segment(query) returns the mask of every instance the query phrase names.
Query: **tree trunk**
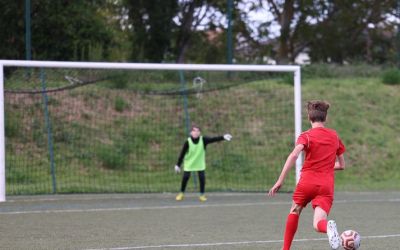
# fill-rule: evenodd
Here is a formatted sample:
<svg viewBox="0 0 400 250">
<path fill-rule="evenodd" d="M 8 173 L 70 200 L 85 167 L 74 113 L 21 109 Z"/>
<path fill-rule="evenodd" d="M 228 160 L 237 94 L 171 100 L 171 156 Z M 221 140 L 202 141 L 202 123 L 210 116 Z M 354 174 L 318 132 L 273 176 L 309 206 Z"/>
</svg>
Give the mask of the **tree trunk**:
<svg viewBox="0 0 400 250">
<path fill-rule="evenodd" d="M 184 63 L 185 59 L 185 52 L 186 52 L 189 45 L 189 41 L 191 36 L 192 28 L 192 24 L 194 19 L 195 1 L 188 3 L 188 6 L 183 8 L 184 15 L 183 15 L 181 28 L 179 32 L 178 38 L 176 43 L 177 55 L 177 63 Z M 184 10 L 187 9 L 187 11 Z"/>
<path fill-rule="evenodd" d="M 284 4 L 284 7 L 279 21 L 281 26 L 280 30 L 281 34 L 279 39 L 278 58 L 277 57 L 278 64 L 285 64 L 289 63 L 290 53 L 289 45 L 290 39 L 290 26 L 293 18 L 294 12 L 294 0 L 286 0 Z"/>
</svg>

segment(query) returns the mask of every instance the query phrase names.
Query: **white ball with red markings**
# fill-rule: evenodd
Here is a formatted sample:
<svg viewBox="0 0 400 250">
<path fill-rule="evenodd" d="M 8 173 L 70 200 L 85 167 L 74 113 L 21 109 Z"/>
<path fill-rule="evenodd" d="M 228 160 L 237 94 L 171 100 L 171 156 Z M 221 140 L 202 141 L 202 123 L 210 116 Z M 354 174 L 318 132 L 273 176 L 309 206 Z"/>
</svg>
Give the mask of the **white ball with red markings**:
<svg viewBox="0 0 400 250">
<path fill-rule="evenodd" d="M 340 236 L 341 240 L 341 244 L 344 249 L 349 250 L 355 250 L 359 248 L 360 246 L 361 237 L 359 233 L 353 230 L 345 230 Z"/>
</svg>

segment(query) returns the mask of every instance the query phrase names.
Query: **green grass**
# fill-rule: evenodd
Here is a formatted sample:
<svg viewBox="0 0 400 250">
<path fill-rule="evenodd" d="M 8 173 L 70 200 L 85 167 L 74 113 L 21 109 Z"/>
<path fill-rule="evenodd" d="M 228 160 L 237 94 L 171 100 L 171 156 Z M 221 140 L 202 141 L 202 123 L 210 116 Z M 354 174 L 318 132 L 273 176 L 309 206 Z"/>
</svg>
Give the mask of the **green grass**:
<svg viewBox="0 0 400 250">
<path fill-rule="evenodd" d="M 400 152 L 399 144 L 400 140 L 400 128 L 397 123 L 400 119 L 398 108 L 400 104 L 400 86 L 383 85 L 377 78 L 354 78 L 352 79 L 317 79 L 307 80 L 303 87 L 303 99 L 323 99 L 329 101 L 332 106 L 329 113 L 328 125 L 338 130 L 347 148 L 346 158 L 348 169 L 343 173 L 338 174 L 338 188 L 357 190 L 382 189 L 400 189 L 400 176 L 397 170 L 400 163 L 398 156 Z"/>
<path fill-rule="evenodd" d="M 103 83 L 49 95 L 49 107 L 54 155 L 57 193 L 110 192 L 171 192 L 179 190 L 180 178 L 172 172 L 186 137 L 184 99 L 180 96 L 143 96 L 124 88 L 104 88 Z M 286 80 L 261 80 L 219 91 L 187 96 L 189 119 L 200 125 L 205 135 L 212 136 L 230 132 L 234 137 L 231 143 L 223 142 L 207 147 L 207 191 L 231 190 L 236 191 L 263 191 L 273 185 L 293 144 L 293 87 Z M 319 78 L 306 76 L 303 80 L 302 93 L 303 102 L 313 99 L 322 99 L 331 102 L 327 126 L 334 128 L 338 131 L 347 148 L 346 157 L 348 169 L 337 174 L 337 190 L 400 190 L 399 162 L 400 122 L 400 85 L 384 85 L 379 77 L 360 78 L 334 77 Z M 35 194 L 52 192 L 52 181 L 47 130 L 42 95 L 6 95 L 6 169 L 8 194 Z M 294 172 L 292 170 L 282 191 L 290 191 L 294 186 Z M 308 129 L 309 124 L 304 118 L 303 129 Z M 191 184 L 189 190 L 196 191 Z"/>
</svg>

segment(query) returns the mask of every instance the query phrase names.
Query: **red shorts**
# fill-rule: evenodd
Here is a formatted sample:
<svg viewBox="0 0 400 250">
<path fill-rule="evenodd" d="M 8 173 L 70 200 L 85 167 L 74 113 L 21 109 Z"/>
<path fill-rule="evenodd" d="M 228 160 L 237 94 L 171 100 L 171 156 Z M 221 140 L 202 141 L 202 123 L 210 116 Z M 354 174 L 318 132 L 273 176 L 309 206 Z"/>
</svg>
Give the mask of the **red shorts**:
<svg viewBox="0 0 400 250">
<path fill-rule="evenodd" d="M 333 203 L 334 192 L 333 187 L 329 186 L 312 184 L 304 183 L 299 182 L 293 194 L 293 201 L 298 205 L 305 207 L 310 202 L 312 202 L 313 210 L 318 206 L 324 210 L 328 215 Z"/>
</svg>

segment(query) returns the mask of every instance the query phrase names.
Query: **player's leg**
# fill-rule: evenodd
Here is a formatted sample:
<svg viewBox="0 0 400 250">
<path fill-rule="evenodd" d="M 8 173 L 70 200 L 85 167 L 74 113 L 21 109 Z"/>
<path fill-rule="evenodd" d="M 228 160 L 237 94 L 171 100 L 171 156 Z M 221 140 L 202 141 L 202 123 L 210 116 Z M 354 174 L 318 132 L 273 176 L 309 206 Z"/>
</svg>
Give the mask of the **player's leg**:
<svg viewBox="0 0 400 250">
<path fill-rule="evenodd" d="M 180 193 L 176 196 L 176 200 L 179 201 L 183 200 L 184 196 L 184 192 L 185 192 L 188 181 L 190 178 L 191 172 L 187 171 L 184 171 L 182 179 Z"/>
<path fill-rule="evenodd" d="M 290 210 L 290 212 L 287 218 L 284 236 L 283 250 L 289 250 L 291 246 L 293 239 L 298 227 L 299 217 L 301 213 L 303 208 L 302 206 L 297 204 L 293 201 L 292 206 Z"/>
<path fill-rule="evenodd" d="M 314 228 L 317 232 L 326 233 L 328 237 L 329 243 L 332 249 L 338 249 L 340 246 L 340 239 L 339 234 L 337 230 L 336 222 L 333 220 L 327 220 L 328 214 L 331 208 L 333 200 L 333 195 L 329 194 L 318 196 L 314 199 L 313 198 L 312 204 L 314 209 L 314 213 L 313 224 Z"/>
<path fill-rule="evenodd" d="M 287 250 L 290 249 L 295 234 L 297 230 L 300 215 L 303 209 L 312 199 L 310 195 L 310 190 L 314 190 L 310 185 L 299 182 L 294 191 L 293 196 L 293 201 L 291 209 L 289 215 L 288 215 L 285 229 L 283 246 L 283 250 Z"/>
<path fill-rule="evenodd" d="M 325 233 L 327 232 L 327 222 L 328 224 L 327 218 L 327 214 L 321 207 L 317 206 L 314 210 L 313 225 L 314 229 L 318 232 Z"/>
<path fill-rule="evenodd" d="M 185 192 L 187 184 L 190 178 L 191 174 L 191 172 L 189 171 L 184 171 L 182 179 L 181 188 L 180 192 L 181 191 L 183 193 Z"/>
<path fill-rule="evenodd" d="M 205 195 L 205 187 L 206 181 L 205 172 L 204 170 L 202 171 L 198 171 L 198 175 L 200 187 L 200 193 L 199 200 L 204 202 L 204 201 L 208 200 L 207 199 Z"/>
</svg>

